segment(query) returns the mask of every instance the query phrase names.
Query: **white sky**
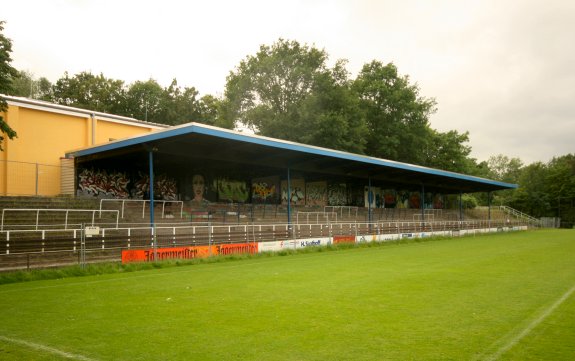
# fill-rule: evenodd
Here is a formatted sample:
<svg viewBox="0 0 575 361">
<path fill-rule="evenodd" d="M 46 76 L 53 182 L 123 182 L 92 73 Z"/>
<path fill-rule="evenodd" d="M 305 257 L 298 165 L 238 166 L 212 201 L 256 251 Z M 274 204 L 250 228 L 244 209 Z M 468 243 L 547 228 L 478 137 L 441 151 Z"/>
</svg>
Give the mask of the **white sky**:
<svg viewBox="0 0 575 361">
<path fill-rule="evenodd" d="M 439 111 L 430 118 L 431 126 L 441 131 L 454 130 L 470 132 L 472 156 L 481 161 L 500 153 L 529 163 L 575 152 L 575 1 L 490 0 L 476 1 L 454 0 L 297 0 L 293 1 L 251 0 L 158 1 L 86 0 L 0 0 L 0 20 L 6 21 L 4 34 L 13 40 L 13 66 L 54 82 L 67 71 L 72 75 L 82 71 L 101 72 L 107 77 L 131 82 L 153 78 L 165 87 L 176 77 L 180 86 L 194 87 L 202 94 L 222 95 L 227 75 L 248 55 L 255 55 L 262 44 L 270 45 L 281 37 L 325 49 L 332 63 L 341 57 L 349 60 L 348 68 L 354 78 L 364 63 L 376 59 L 384 63 L 392 62 L 419 87 L 423 96 L 437 99 Z"/>
</svg>

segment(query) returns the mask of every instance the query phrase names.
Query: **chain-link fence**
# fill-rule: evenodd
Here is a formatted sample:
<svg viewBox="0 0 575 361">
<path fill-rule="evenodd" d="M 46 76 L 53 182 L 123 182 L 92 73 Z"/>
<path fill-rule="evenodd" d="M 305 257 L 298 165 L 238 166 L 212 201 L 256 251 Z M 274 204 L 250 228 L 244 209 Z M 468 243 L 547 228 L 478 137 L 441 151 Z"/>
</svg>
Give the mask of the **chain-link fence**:
<svg viewBox="0 0 575 361">
<path fill-rule="evenodd" d="M 73 189 L 74 173 L 73 167 L 26 162 L 1 160 L 0 163 L 0 196 L 53 196 L 63 194 L 64 192 L 63 188 L 68 188 L 71 181 Z"/>
</svg>

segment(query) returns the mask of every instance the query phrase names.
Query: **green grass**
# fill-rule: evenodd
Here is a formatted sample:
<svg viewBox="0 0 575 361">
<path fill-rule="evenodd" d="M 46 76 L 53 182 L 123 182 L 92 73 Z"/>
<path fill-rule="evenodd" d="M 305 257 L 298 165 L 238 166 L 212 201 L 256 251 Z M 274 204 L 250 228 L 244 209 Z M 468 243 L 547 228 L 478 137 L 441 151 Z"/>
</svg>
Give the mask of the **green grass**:
<svg viewBox="0 0 575 361">
<path fill-rule="evenodd" d="M 413 242 L 383 247 L 359 247 L 330 252 L 310 252 L 281 257 L 253 257 L 231 262 L 202 263 L 186 266 L 7 284 L 0 285 L 0 360 L 65 360 L 64 356 L 39 347 L 47 347 L 93 360 L 452 360 L 477 360 L 498 358 L 504 360 L 572 360 L 575 354 L 575 292 L 568 293 L 575 285 L 575 230 L 551 230 L 448 239 L 430 242 Z"/>
</svg>

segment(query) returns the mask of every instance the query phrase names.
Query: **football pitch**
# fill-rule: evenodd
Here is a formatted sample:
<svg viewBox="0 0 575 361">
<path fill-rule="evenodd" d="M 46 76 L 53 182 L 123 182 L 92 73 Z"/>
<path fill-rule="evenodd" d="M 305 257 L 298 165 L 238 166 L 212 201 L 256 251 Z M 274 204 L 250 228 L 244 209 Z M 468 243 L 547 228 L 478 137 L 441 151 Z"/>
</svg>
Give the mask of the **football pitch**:
<svg viewBox="0 0 575 361">
<path fill-rule="evenodd" d="M 208 263 L 135 272 L 0 285 L 0 360 L 364 360 L 575 360 L 575 230 L 543 230 L 359 247 L 338 250 L 242 259 L 237 261 Z"/>
</svg>

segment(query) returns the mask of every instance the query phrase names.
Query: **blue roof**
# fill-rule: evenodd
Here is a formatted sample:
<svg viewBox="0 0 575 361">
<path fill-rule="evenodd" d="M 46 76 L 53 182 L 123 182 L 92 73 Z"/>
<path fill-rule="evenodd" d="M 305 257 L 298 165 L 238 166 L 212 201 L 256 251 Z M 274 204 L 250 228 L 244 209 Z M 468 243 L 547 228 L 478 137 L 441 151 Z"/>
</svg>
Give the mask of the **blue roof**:
<svg viewBox="0 0 575 361">
<path fill-rule="evenodd" d="M 342 164 L 353 164 L 360 167 L 363 165 L 372 169 L 379 167 L 390 170 L 407 172 L 412 176 L 430 176 L 436 179 L 441 178 L 446 182 L 450 181 L 466 185 L 465 189 L 472 188 L 483 190 L 514 189 L 518 185 L 463 174 L 383 159 L 319 147 L 234 131 L 197 123 L 189 123 L 150 133 L 87 148 L 68 152 L 66 156 L 73 156 L 77 158 L 96 155 L 132 147 L 153 146 L 167 142 L 173 139 L 186 138 L 185 146 L 194 144 L 194 139 L 188 136 L 195 135 L 209 137 L 216 140 L 236 142 L 252 145 L 259 148 L 274 149 L 284 152 L 296 153 L 301 156 L 308 156 L 326 158 L 333 160 L 341 160 Z"/>
</svg>

